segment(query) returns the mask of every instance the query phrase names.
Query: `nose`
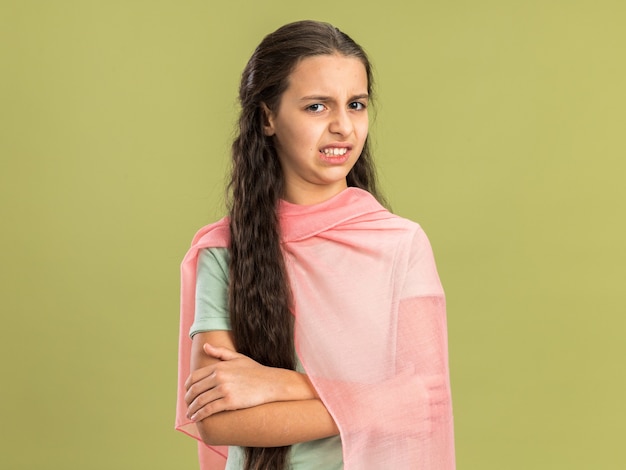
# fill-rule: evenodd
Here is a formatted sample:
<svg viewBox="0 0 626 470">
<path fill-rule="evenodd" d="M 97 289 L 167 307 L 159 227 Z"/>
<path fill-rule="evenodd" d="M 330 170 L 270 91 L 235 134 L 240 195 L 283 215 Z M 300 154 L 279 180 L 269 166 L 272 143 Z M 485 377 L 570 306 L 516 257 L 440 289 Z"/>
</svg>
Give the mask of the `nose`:
<svg viewBox="0 0 626 470">
<path fill-rule="evenodd" d="M 346 109 L 339 109 L 332 113 L 331 118 L 329 125 L 329 130 L 331 133 L 346 136 L 350 135 L 354 129 L 354 125 L 351 117 Z"/>
</svg>

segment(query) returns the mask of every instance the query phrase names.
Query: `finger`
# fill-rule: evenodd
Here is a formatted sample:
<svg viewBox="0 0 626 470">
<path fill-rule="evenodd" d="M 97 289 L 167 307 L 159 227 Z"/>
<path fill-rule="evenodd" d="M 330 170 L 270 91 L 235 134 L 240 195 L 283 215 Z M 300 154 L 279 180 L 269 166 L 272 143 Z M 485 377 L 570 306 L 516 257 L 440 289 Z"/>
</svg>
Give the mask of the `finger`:
<svg viewBox="0 0 626 470">
<path fill-rule="evenodd" d="M 228 404 L 228 400 L 222 397 L 212 400 L 200 407 L 194 406 L 193 411 L 189 413 L 189 417 L 192 421 L 197 422 L 202 420 L 214 414 L 232 409 Z"/>
<path fill-rule="evenodd" d="M 216 384 L 214 374 L 209 376 L 203 378 L 203 379 L 191 384 L 187 389 L 184 399 L 185 403 L 189 406 L 198 396 L 215 388 Z"/>
<path fill-rule="evenodd" d="M 225 410 L 225 408 L 217 406 L 217 402 L 212 402 L 211 404 L 207 405 L 202 408 L 197 412 L 188 418 L 195 422 L 197 422 L 209 417 L 214 414 Z"/>
<path fill-rule="evenodd" d="M 220 387 L 216 387 L 197 396 L 188 406 L 187 413 L 187 417 L 195 421 L 203 419 L 215 413 L 226 410 L 231 404 L 231 399 L 227 398 Z"/>
<path fill-rule="evenodd" d="M 191 374 L 190 374 L 186 380 L 184 385 L 186 390 L 188 391 L 193 384 L 198 381 L 198 380 L 197 376 L 193 373 Z"/>
<path fill-rule="evenodd" d="M 210 356 L 221 360 L 226 361 L 238 358 L 240 355 L 236 352 L 224 347 L 215 347 L 208 343 L 203 344 L 203 351 Z"/>
<path fill-rule="evenodd" d="M 211 414 L 211 409 L 216 407 L 216 403 L 221 397 L 213 391 L 209 391 L 200 395 L 194 400 L 189 404 L 187 411 L 187 417 L 195 421 L 199 415 L 201 419 Z"/>
<path fill-rule="evenodd" d="M 214 366 L 208 366 L 196 370 L 191 373 L 186 380 L 184 385 L 186 390 L 187 390 L 196 383 L 214 374 Z"/>
</svg>

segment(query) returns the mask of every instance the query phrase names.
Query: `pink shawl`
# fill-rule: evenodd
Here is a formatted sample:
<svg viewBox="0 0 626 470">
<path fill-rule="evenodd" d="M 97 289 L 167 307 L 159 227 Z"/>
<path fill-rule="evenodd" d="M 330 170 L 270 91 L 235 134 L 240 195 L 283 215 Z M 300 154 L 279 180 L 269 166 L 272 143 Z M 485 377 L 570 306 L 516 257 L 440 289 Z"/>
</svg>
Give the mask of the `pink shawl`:
<svg viewBox="0 0 626 470">
<path fill-rule="evenodd" d="M 445 300 L 428 240 L 419 225 L 389 213 L 366 191 L 349 187 L 331 200 L 312 206 L 300 206 L 281 201 L 279 209 L 282 244 L 295 304 L 295 344 L 301 363 L 340 431 L 346 470 L 412 469 L 447 470 L 455 468 L 452 413 L 448 366 Z M 189 373 L 190 349 L 189 329 L 193 321 L 197 254 L 201 248 L 228 246 L 228 222 L 223 219 L 198 231 L 182 264 L 182 278 L 178 394 L 176 428 L 198 438 L 195 425 L 185 417 L 184 382 Z M 202 469 L 223 469 L 227 448 L 208 448 L 201 443 L 200 457 Z"/>
</svg>

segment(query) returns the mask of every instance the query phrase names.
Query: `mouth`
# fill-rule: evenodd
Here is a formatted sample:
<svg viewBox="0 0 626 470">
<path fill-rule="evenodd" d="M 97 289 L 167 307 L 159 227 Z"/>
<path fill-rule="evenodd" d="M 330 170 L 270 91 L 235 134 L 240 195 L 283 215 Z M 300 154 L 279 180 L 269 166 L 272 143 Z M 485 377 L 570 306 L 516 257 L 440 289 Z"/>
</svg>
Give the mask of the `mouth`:
<svg viewBox="0 0 626 470">
<path fill-rule="evenodd" d="M 323 156 L 328 157 L 339 157 L 343 156 L 347 154 L 349 150 L 349 148 L 345 147 L 328 147 L 330 148 L 326 148 L 320 149 L 320 152 Z"/>
<path fill-rule="evenodd" d="M 319 154 L 322 161 L 329 165 L 343 165 L 350 158 L 352 148 L 348 147 L 327 147 L 320 149 Z"/>
</svg>

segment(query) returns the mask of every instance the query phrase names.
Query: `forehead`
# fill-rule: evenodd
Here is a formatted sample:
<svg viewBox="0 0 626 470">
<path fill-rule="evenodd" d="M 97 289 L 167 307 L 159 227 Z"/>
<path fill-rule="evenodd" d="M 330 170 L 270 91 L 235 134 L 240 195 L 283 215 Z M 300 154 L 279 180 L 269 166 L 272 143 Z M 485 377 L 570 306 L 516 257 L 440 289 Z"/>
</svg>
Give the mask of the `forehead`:
<svg viewBox="0 0 626 470">
<path fill-rule="evenodd" d="M 367 73 L 363 62 L 355 57 L 333 54 L 308 57 L 299 62 L 289 76 L 289 83 L 285 93 L 294 94 L 322 94 L 330 96 L 343 93 L 347 93 L 351 95 L 367 93 L 368 85 Z"/>
</svg>

